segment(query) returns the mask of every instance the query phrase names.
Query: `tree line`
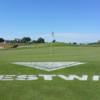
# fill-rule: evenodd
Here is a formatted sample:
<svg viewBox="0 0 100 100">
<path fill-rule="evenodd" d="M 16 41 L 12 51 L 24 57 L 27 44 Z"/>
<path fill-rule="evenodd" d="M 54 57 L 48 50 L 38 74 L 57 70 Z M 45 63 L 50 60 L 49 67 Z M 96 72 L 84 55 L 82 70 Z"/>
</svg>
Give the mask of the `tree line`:
<svg viewBox="0 0 100 100">
<path fill-rule="evenodd" d="M 10 43 L 45 43 L 45 39 L 41 37 L 36 40 L 33 40 L 29 37 L 24 37 L 21 39 L 17 39 L 17 38 L 13 40 L 5 40 L 4 38 L 0 38 L 0 44 L 1 42 Z"/>
</svg>

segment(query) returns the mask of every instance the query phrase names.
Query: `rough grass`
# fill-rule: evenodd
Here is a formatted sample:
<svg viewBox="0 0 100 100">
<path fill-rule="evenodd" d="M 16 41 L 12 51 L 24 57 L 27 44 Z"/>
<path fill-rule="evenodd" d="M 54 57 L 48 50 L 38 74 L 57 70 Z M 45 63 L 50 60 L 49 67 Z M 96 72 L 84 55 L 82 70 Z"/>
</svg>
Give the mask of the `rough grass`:
<svg viewBox="0 0 100 100">
<path fill-rule="evenodd" d="M 32 48 L 26 48 L 8 49 L 0 50 L 0 74 L 14 74 L 18 75 L 23 74 L 62 74 L 67 75 L 72 74 L 81 75 L 85 74 L 89 76 L 89 80 L 87 81 L 81 81 L 77 80 L 71 81 L 66 81 L 62 79 L 58 78 L 54 78 L 54 80 L 52 81 L 44 81 L 41 77 L 39 80 L 35 81 L 0 81 L 0 100 L 100 100 L 100 94 L 99 96 L 100 90 L 100 81 L 94 82 L 91 78 L 94 74 L 100 75 L 100 47 L 79 47 L 61 46 L 53 47 L 55 46 L 51 47 Z M 79 65 L 74 67 L 66 68 L 63 69 L 50 72 L 43 71 L 18 65 L 14 65 L 11 63 L 16 61 L 79 61 L 86 62 L 86 64 L 84 65 Z"/>
</svg>

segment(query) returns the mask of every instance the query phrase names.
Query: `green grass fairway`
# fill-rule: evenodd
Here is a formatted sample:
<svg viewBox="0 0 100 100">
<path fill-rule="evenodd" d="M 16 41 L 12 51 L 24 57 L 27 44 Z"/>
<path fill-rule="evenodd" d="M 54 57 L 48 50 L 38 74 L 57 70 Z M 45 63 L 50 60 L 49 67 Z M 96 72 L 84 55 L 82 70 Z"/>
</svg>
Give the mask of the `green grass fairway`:
<svg viewBox="0 0 100 100">
<path fill-rule="evenodd" d="M 54 47 L 54 45 L 52 49 L 52 47 L 45 47 L 33 48 L 35 47 L 26 48 L 8 49 L 0 50 L 0 75 L 21 75 L 28 74 L 26 75 L 50 74 L 55 74 L 57 75 L 62 74 L 67 76 L 68 75 L 73 74 L 81 76 L 82 75 L 88 75 L 89 77 L 90 78 L 86 81 L 72 80 L 74 81 L 67 81 L 60 78 L 55 77 L 52 81 L 47 81 L 42 78 L 42 77 L 38 79 L 40 80 L 27 81 L 29 80 L 19 81 L 15 80 L 11 81 L 0 81 L 0 100 L 100 100 L 100 81 L 93 81 L 92 78 L 93 75 L 100 75 L 100 47 L 86 47 L 62 46 L 58 46 Z M 14 62 L 22 62 L 20 61 L 26 62 L 31 61 L 35 62 L 36 61 L 41 61 L 45 62 L 46 61 L 78 61 L 87 63 L 83 65 L 79 65 L 74 67 L 66 68 L 54 71 L 49 72 L 32 68 L 26 67 L 19 65 L 15 65 L 11 63 Z"/>
</svg>

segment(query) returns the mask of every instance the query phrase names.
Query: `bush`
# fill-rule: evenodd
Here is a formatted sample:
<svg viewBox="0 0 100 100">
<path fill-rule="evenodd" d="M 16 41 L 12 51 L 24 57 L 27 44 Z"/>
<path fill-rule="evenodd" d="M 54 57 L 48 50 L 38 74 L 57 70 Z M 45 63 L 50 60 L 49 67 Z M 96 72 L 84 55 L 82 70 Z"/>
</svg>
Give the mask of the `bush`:
<svg viewBox="0 0 100 100">
<path fill-rule="evenodd" d="M 16 44 L 11 47 L 13 48 L 17 48 L 18 46 L 18 44 Z"/>
</svg>

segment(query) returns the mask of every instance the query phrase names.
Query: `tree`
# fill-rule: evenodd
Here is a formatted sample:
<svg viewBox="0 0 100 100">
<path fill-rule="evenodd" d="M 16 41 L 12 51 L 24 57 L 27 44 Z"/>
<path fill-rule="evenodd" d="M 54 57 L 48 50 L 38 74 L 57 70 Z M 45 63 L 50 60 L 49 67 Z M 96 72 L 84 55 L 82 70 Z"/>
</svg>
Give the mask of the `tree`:
<svg viewBox="0 0 100 100">
<path fill-rule="evenodd" d="M 0 38 L 0 42 L 4 42 L 4 39 L 2 38 Z"/>
<path fill-rule="evenodd" d="M 37 40 L 33 40 L 32 43 L 37 43 Z"/>
<path fill-rule="evenodd" d="M 44 39 L 40 37 L 40 38 L 37 39 L 37 43 L 45 43 L 45 39 Z"/>
<path fill-rule="evenodd" d="M 52 43 L 55 43 L 56 41 L 57 40 L 53 40 Z"/>
<path fill-rule="evenodd" d="M 77 42 L 73 42 L 73 45 L 77 45 Z"/>
<path fill-rule="evenodd" d="M 31 38 L 29 37 L 23 37 L 21 41 L 24 43 L 27 43 L 31 41 Z"/>
</svg>

